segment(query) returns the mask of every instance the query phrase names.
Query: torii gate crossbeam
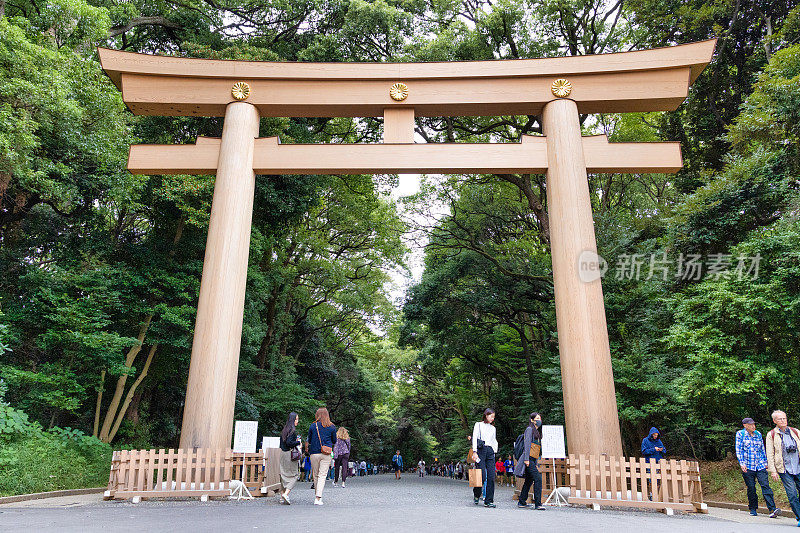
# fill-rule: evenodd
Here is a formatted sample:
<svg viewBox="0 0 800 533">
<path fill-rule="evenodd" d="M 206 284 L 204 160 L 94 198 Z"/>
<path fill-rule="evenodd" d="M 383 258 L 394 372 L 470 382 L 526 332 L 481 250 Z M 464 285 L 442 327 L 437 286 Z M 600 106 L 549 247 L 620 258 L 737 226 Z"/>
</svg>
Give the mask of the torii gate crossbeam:
<svg viewBox="0 0 800 533">
<path fill-rule="evenodd" d="M 196 144 L 175 146 L 132 145 L 127 168 L 140 174 L 216 174 L 181 435 L 181 447 L 230 448 L 242 326 L 255 174 L 470 173 L 546 173 L 555 301 L 569 453 L 623 455 L 601 281 L 581 281 L 579 259 L 597 251 L 586 172 L 676 172 L 682 167 L 678 143 L 608 143 L 604 136 L 581 137 L 579 113 L 657 111 L 676 109 L 687 96 L 688 88 L 712 58 L 715 40 L 666 48 L 591 56 L 520 60 L 432 63 L 295 63 L 223 61 L 142 55 L 100 48 L 101 65 L 119 89 L 132 112 L 145 115 L 225 116 L 222 139 L 198 139 Z M 541 115 L 544 135 L 506 144 L 414 144 L 415 116 L 493 116 L 510 114 Z M 281 145 L 276 138 L 258 138 L 259 118 L 264 117 L 384 117 L 384 143 L 367 145 Z"/>
</svg>

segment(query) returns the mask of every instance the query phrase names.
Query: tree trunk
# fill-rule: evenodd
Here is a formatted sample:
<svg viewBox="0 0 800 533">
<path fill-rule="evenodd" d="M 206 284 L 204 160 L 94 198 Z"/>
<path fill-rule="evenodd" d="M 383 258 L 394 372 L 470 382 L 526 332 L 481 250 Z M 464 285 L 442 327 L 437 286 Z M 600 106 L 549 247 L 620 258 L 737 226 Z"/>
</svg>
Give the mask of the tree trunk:
<svg viewBox="0 0 800 533">
<path fill-rule="evenodd" d="M 521 343 L 526 365 L 526 369 L 528 376 L 531 393 L 539 405 L 543 405 L 543 400 L 538 389 L 536 381 L 536 376 L 532 361 L 530 345 L 524 330 L 526 326 L 523 324 L 521 329 L 517 330 L 520 336 Z"/>
<path fill-rule="evenodd" d="M 144 389 L 139 388 L 135 393 L 128 408 L 125 413 L 125 418 L 130 421 L 135 425 L 138 425 L 140 422 L 140 415 L 139 408 L 145 393 Z"/>
<path fill-rule="evenodd" d="M 118 378 L 114 395 L 105 415 L 103 425 L 99 437 L 103 442 L 110 442 L 109 433 L 117 413 L 127 379 L 129 374 L 125 373 Z M 126 356 L 125 365 L 127 369 L 131 368 L 135 359 L 142 347 L 144 339 L 154 314 L 150 313 L 141 325 L 136 344 L 130 349 Z"/>
<path fill-rule="evenodd" d="M 159 345 L 157 342 L 149 350 L 144 366 L 141 372 L 130 388 L 123 404 L 116 418 L 113 428 L 109 434 L 106 442 L 111 442 L 115 436 L 117 432 L 135 392 L 137 388 L 146 376 L 155 353 Z"/>
<path fill-rule="evenodd" d="M 96 405 L 93 428 L 93 436 L 98 437 L 100 414 L 101 410 L 102 398 L 103 394 L 106 371 L 105 369 L 101 371 L 101 381 L 100 385 L 98 389 Z"/>
</svg>

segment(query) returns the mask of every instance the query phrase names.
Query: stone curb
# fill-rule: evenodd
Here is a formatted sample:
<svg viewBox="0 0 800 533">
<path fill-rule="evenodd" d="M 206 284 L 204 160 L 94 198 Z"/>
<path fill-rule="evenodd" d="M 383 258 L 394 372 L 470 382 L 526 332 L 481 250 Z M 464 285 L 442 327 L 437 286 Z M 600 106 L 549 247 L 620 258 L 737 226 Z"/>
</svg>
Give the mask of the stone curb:
<svg viewBox="0 0 800 533">
<path fill-rule="evenodd" d="M 723 502 L 707 501 L 703 501 L 710 507 L 714 507 L 728 509 L 745 511 L 749 511 L 749 508 L 747 504 L 743 504 L 730 502 Z M 761 506 L 757 509 L 759 513 L 769 514 L 769 510 L 765 506 Z"/>
<path fill-rule="evenodd" d="M 48 498 L 70 496 L 84 495 L 87 494 L 103 493 L 106 487 L 98 487 L 96 488 L 71 489 L 28 494 L 17 495 L 4 497 L 0 497 L 0 504 L 6 504 L 24 501 Z"/>
</svg>

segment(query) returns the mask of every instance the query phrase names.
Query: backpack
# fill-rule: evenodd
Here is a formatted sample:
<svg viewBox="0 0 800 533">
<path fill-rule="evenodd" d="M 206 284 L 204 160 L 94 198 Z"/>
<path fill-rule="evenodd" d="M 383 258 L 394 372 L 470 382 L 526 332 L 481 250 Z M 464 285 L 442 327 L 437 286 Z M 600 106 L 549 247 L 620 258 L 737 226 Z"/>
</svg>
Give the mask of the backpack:
<svg viewBox="0 0 800 533">
<path fill-rule="evenodd" d="M 524 452 L 524 433 L 517 437 L 514 447 L 514 452 L 513 450 L 515 460 L 518 461 L 520 460 Z"/>
</svg>

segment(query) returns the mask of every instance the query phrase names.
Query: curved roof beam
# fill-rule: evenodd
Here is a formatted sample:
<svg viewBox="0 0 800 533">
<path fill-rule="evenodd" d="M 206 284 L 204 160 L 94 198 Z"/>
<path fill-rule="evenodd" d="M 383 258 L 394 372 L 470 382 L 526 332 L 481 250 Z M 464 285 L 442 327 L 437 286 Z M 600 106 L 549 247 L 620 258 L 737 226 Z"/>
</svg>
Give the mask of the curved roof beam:
<svg viewBox="0 0 800 533">
<path fill-rule="evenodd" d="M 416 116 L 467 116 L 521 114 L 538 114 L 545 103 L 555 98 L 549 89 L 556 78 L 567 78 L 572 84 L 571 99 L 575 100 L 581 113 L 675 110 L 686 97 L 689 86 L 711 60 L 716 40 L 700 42 L 657 49 L 587 56 L 533 59 L 456 62 L 401 63 L 320 63 L 231 61 L 158 56 L 103 49 L 98 50 L 102 67 L 122 93 L 124 101 L 135 114 L 178 116 L 223 116 L 225 108 L 232 101 L 231 86 L 242 80 L 250 85 L 251 93 L 247 101 L 257 106 L 262 116 L 285 117 L 383 116 L 386 108 L 414 108 Z M 398 102 L 389 97 L 389 87 L 396 82 L 405 83 L 409 89 L 408 99 Z"/>
</svg>

